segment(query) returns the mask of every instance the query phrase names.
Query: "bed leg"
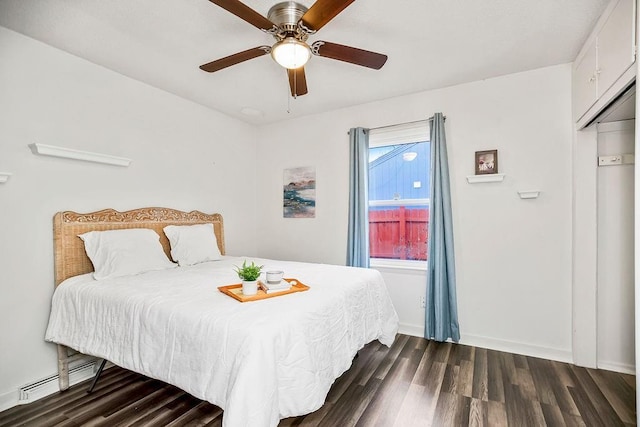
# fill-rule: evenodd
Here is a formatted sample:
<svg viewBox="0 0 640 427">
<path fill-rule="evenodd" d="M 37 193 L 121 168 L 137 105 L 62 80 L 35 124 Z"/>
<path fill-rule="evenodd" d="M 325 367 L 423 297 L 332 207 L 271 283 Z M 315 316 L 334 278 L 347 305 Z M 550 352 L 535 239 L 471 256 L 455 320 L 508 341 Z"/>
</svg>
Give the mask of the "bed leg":
<svg viewBox="0 0 640 427">
<path fill-rule="evenodd" d="M 67 347 L 59 344 L 57 345 L 58 359 L 59 390 L 62 391 L 69 389 L 69 365 Z"/>
<path fill-rule="evenodd" d="M 107 360 L 103 359 L 96 373 L 93 381 L 90 387 L 87 391 L 88 394 L 92 393 L 99 379 L 106 364 Z"/>
</svg>

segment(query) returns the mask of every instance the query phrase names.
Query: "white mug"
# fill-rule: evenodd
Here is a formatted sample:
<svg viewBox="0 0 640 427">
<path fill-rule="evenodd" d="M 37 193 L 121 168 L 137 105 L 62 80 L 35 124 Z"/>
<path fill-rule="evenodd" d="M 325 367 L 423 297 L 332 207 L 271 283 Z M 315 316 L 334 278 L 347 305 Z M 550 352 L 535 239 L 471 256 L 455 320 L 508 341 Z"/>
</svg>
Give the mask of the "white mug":
<svg viewBox="0 0 640 427">
<path fill-rule="evenodd" d="M 266 279 L 267 283 L 274 284 L 280 283 L 283 278 L 284 274 L 284 272 L 280 270 L 274 270 L 272 271 L 267 271 L 266 274 Z"/>
</svg>

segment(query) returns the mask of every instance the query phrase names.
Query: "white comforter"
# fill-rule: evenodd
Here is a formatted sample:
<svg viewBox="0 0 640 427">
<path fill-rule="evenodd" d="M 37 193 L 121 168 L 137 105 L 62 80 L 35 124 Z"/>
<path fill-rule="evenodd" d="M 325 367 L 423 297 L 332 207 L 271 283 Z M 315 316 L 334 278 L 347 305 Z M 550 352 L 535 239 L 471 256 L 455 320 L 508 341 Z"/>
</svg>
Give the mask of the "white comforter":
<svg viewBox="0 0 640 427">
<path fill-rule="evenodd" d="M 169 383 L 224 409 L 223 425 L 227 427 L 252 426 L 276 426 L 281 418 L 311 413 L 321 407 L 334 380 L 350 367 L 353 357 L 365 344 L 376 339 L 388 346 L 392 345 L 398 326 L 398 319 L 380 273 L 374 270 L 326 265 L 286 262 L 249 258 L 259 264 L 284 270 L 286 277 L 295 277 L 312 288 L 308 291 L 249 303 L 241 303 L 218 291 L 216 287 L 238 282 L 232 266 L 241 264 L 244 258 L 226 258 L 219 261 L 119 278 L 97 281 L 86 275 L 71 278 L 59 286 L 54 295 L 46 340 L 68 346 L 83 353 L 104 358 L 120 366 Z"/>
</svg>

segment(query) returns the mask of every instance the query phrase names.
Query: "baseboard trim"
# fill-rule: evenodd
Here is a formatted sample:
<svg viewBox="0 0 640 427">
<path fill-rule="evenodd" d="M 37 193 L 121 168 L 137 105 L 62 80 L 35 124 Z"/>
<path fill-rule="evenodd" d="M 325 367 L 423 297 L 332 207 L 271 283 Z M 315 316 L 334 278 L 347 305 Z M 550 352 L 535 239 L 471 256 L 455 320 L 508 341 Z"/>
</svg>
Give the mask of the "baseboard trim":
<svg viewBox="0 0 640 427">
<path fill-rule="evenodd" d="M 537 346 L 528 344 L 497 339 L 468 334 L 462 334 L 460 344 L 468 345 L 482 348 L 541 358 L 568 363 L 573 363 L 572 351 Z M 400 333 L 412 336 L 420 337 L 424 337 L 424 326 L 400 323 L 399 328 Z M 622 367 L 616 367 L 615 371 L 622 372 L 627 372 L 618 370 Z"/>
<path fill-rule="evenodd" d="M 506 352 L 528 356 L 542 358 L 555 361 L 569 363 L 573 363 L 573 356 L 571 351 L 516 342 L 491 338 L 469 334 L 465 334 L 461 336 L 460 344 L 469 345 L 482 348 Z"/>
<path fill-rule="evenodd" d="M 617 372 L 627 374 L 636 375 L 635 365 L 603 361 L 598 361 L 597 365 L 598 369 L 600 369 Z"/>
<path fill-rule="evenodd" d="M 10 391 L 0 395 L 0 412 L 11 408 L 18 405 L 19 395 L 19 388 L 14 390 Z"/>
<path fill-rule="evenodd" d="M 0 411 L 6 410 L 18 405 L 27 404 L 60 391 L 59 390 L 58 382 L 59 376 L 55 374 L 0 395 Z M 80 360 L 69 369 L 69 385 L 74 385 L 92 378 L 97 370 L 97 363 L 95 358 L 88 357 Z"/>
<path fill-rule="evenodd" d="M 400 323 L 398 332 L 407 335 L 411 336 L 420 337 L 420 338 L 424 337 L 424 326 L 420 325 L 414 325 L 402 323 Z"/>
</svg>

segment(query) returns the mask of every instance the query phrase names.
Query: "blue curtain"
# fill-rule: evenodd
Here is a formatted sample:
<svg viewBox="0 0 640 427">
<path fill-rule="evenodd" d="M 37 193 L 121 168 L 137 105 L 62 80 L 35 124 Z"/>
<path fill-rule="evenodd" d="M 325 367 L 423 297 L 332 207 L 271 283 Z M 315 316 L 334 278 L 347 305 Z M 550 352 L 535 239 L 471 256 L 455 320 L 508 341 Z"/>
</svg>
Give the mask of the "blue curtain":
<svg viewBox="0 0 640 427">
<path fill-rule="evenodd" d="M 430 198 L 430 218 L 428 228 L 427 279 L 425 328 L 425 338 L 440 341 L 452 340 L 458 342 L 460 337 L 457 313 L 454 248 L 453 243 L 453 231 L 449 175 L 444 124 L 444 118 L 442 113 L 436 113 L 430 120 L 431 169 Z"/>
<path fill-rule="evenodd" d="M 350 155 L 349 188 L 349 207 L 348 230 L 347 265 L 359 267 L 369 267 L 368 196 L 368 129 L 360 128 L 352 128 L 349 132 Z"/>
</svg>

